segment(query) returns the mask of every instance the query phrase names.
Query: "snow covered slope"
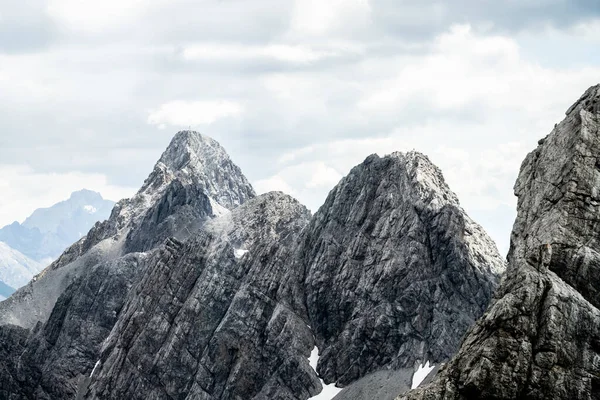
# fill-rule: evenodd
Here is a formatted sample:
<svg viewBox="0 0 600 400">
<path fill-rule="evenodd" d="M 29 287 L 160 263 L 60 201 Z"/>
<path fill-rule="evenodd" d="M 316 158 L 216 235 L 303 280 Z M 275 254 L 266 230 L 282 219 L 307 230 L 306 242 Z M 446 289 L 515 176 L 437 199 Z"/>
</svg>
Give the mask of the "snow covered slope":
<svg viewBox="0 0 600 400">
<path fill-rule="evenodd" d="M 17 289 L 31 280 L 31 278 L 43 269 L 43 265 L 31 259 L 0 241 L 0 280 L 14 289 Z"/>
</svg>

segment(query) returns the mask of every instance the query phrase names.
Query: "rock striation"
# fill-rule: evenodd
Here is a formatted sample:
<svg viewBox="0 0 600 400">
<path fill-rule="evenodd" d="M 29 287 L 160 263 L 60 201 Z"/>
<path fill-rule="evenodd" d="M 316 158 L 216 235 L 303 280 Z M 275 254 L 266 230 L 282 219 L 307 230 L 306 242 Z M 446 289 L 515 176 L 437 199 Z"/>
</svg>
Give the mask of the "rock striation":
<svg viewBox="0 0 600 400">
<path fill-rule="evenodd" d="M 158 398 L 213 399 L 258 398 L 306 399 L 320 392 L 320 383 L 307 361 L 315 342 L 307 324 L 276 296 L 276 290 L 289 262 L 288 250 L 310 218 L 308 210 L 289 196 L 279 193 L 270 193 L 258 197 L 237 208 L 230 214 L 211 221 L 199 235 L 184 244 L 173 262 L 155 264 L 155 268 L 147 270 L 137 286 L 133 288 L 119 320 L 102 347 L 99 365 L 85 398 Z"/>
<path fill-rule="evenodd" d="M 462 336 L 484 311 L 504 269 L 504 264 L 494 244 L 481 227 L 471 220 L 461 208 L 455 195 L 446 184 L 440 170 L 419 152 L 395 153 L 382 158 L 374 154 L 352 170 L 332 191 L 303 234 L 298 257 L 302 274 L 297 281 L 305 295 L 306 312 L 321 354 L 317 370 L 326 383 L 334 382 L 342 388 L 366 375 L 381 370 L 413 369 L 416 364 L 427 361 L 437 364 L 450 358 L 458 348 Z"/>
<path fill-rule="evenodd" d="M 507 273 L 489 309 L 470 331 L 457 354 L 430 385 L 404 395 L 398 399 L 600 399 L 600 192 L 600 85 L 591 87 L 566 113 L 566 117 L 524 160 L 514 189 L 518 199 L 518 213 L 512 234 Z"/>
<path fill-rule="evenodd" d="M 410 369 L 426 361 L 437 363 L 452 357 L 469 326 L 484 312 L 505 265 L 486 233 L 465 214 L 437 168 L 421 153 L 370 156 L 334 188 L 323 206 L 314 216 L 292 197 L 276 192 L 255 196 L 251 186 L 215 141 L 193 132 L 179 132 L 135 197 L 118 203 L 107 221 L 100 223 L 37 278 L 37 283 L 0 305 L 0 318 L 7 323 L 19 318 L 20 326 L 0 325 L 0 334 L 10 338 L 0 354 L 6 360 L 0 374 L 0 388 L 10 399 L 220 399 L 269 399 L 306 400 L 320 393 L 323 383 L 341 387 L 359 383 L 363 377 L 397 376 L 389 371 L 399 371 L 408 380 Z M 317 347 L 320 356 L 315 371 L 308 359 Z M 23 320 L 23 312 L 35 309 L 34 316 Z"/>
</svg>

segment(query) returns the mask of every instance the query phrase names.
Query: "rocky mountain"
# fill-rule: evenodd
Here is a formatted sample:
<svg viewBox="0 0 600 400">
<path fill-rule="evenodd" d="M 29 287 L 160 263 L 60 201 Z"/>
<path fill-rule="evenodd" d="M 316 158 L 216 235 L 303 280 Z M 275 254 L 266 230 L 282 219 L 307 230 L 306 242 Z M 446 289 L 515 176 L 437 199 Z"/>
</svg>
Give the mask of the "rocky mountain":
<svg viewBox="0 0 600 400">
<path fill-rule="evenodd" d="M 485 309 L 505 265 L 494 244 L 481 227 L 472 221 L 461 208 L 455 195 L 447 186 L 440 171 L 422 154 L 412 152 L 407 154 L 395 153 L 386 157 L 370 156 L 335 187 L 304 233 L 299 254 L 303 274 L 297 279 L 304 291 L 307 316 L 313 329 L 321 356 L 317 370 L 326 382 L 334 382 L 343 387 L 372 372 L 384 369 L 412 368 L 416 363 L 429 361 L 436 364 L 451 357 L 459 346 L 461 337 Z"/>
<path fill-rule="evenodd" d="M 490 307 L 469 333 L 457 354 L 430 385 L 405 395 L 400 399 L 600 399 L 600 194 L 600 85 L 591 87 L 567 112 L 566 116 L 524 161 L 514 190 L 518 198 L 518 214 L 512 233 L 507 273 Z"/>
<path fill-rule="evenodd" d="M 47 208 L 36 209 L 22 224 L 15 222 L 0 229 L 0 241 L 33 260 L 47 265 L 56 258 L 69 246 L 80 239 L 98 221 L 106 220 L 115 202 L 103 199 L 99 193 L 87 190 L 81 190 L 71 194 L 70 198 Z"/>
<path fill-rule="evenodd" d="M 411 375 L 416 366 L 427 361 L 438 363 L 452 357 L 468 327 L 483 313 L 505 266 L 488 235 L 465 214 L 437 168 L 421 153 L 395 153 L 386 157 L 370 156 L 334 188 L 322 208 L 312 217 L 306 208 L 285 193 L 268 193 L 257 197 L 244 176 L 215 141 L 192 131 L 178 132 L 137 195 L 116 205 L 108 221 L 97 225 L 42 273 L 38 279 L 0 305 L 0 334 L 8 344 L 0 349 L 5 365 L 0 371 L 0 394 L 13 399 L 58 398 L 99 399 L 109 398 L 153 399 L 308 399 L 321 393 L 323 385 L 335 384 L 361 391 L 363 379 L 388 371 Z"/>
<path fill-rule="evenodd" d="M 207 220 L 227 212 L 229 207 L 236 206 L 255 196 L 253 189 L 241 172 L 217 142 L 207 137 L 188 131 L 182 131 L 176 135 L 137 194 L 130 199 L 121 200 L 116 204 L 107 220 L 96 224 L 87 234 L 69 248 L 56 260 L 42 272 L 38 278 L 19 290 L 8 300 L 0 303 L 0 324 L 13 324 L 29 328 L 34 327 L 38 321 L 44 322 L 49 316 L 56 301 L 62 292 L 78 277 L 96 264 L 116 259 L 130 253 L 148 250 L 160 244 L 169 237 L 185 239 Z"/>
</svg>

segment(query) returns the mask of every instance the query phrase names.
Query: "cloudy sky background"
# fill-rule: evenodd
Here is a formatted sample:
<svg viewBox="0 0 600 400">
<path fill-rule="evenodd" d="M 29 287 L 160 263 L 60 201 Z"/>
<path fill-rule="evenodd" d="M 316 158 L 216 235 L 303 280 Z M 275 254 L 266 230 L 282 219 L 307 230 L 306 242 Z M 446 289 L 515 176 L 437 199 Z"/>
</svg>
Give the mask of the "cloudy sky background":
<svg viewBox="0 0 600 400">
<path fill-rule="evenodd" d="M 370 154 L 416 149 L 427 154 L 442 170 L 468 213 L 486 228 L 505 253 L 516 204 L 511 190 L 523 157 L 563 118 L 565 111 L 589 86 L 600 82 L 600 5 L 597 0 L 455 0 L 451 1 L 353 0 L 19 0 L 0 0 L 0 225 L 23 219 L 35 209 L 67 198 L 72 191 L 86 187 L 114 200 L 134 194 L 175 132 L 189 126 L 219 140 L 259 192 L 281 190 L 291 194 L 315 211 L 338 180 Z"/>
</svg>

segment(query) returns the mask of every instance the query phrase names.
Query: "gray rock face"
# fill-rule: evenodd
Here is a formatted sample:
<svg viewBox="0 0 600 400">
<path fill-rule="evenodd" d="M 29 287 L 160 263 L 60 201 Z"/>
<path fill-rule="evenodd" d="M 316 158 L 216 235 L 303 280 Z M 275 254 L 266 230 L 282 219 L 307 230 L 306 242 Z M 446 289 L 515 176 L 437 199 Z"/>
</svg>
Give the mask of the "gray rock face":
<svg viewBox="0 0 600 400">
<path fill-rule="evenodd" d="M 447 188 L 438 169 L 419 153 L 369 158 L 338 185 L 305 230 L 301 230 L 308 221 L 308 212 L 288 197 L 275 194 L 260 197 L 205 225 L 204 231 L 184 248 L 181 260 L 157 270 L 148 270 L 139 287 L 130 293 L 130 303 L 103 347 L 102 364 L 90 386 L 87 398 L 203 398 L 207 399 L 264 398 L 305 399 L 318 393 L 320 383 L 306 360 L 316 342 L 322 353 L 318 369 L 325 382 L 337 382 L 342 387 L 373 371 L 411 367 L 418 361 L 427 359 L 436 362 L 449 358 L 458 347 L 461 336 L 485 308 L 504 265 L 487 235 L 462 212 L 454 194 Z M 235 261 L 236 247 L 250 252 Z"/>
<path fill-rule="evenodd" d="M 307 224 L 310 213 L 291 197 L 278 193 L 271 193 L 251 200 L 227 215 L 210 222 L 197 236 L 184 245 L 177 259 L 148 269 L 137 286 L 133 288 L 120 318 L 103 346 L 100 366 L 94 375 L 86 398 L 128 398 L 137 399 L 156 398 L 209 399 L 264 398 L 306 398 L 318 393 L 320 382 L 306 360 L 314 344 L 311 332 L 305 322 L 276 297 L 276 289 L 290 262 L 287 251 L 296 240 L 300 230 Z"/>
<path fill-rule="evenodd" d="M 600 184 L 600 85 L 589 89 L 567 112 L 567 116 L 524 161 L 514 190 L 518 198 L 518 214 L 512 233 L 508 270 L 491 306 L 469 333 L 456 356 L 429 386 L 404 395 L 400 399 L 470 399 L 474 398 L 497 399 L 600 399 L 600 199 L 598 191 Z"/>
<path fill-rule="evenodd" d="M 240 204 L 255 196 L 252 187 L 217 142 L 196 132 L 182 131 L 177 134 L 158 162 L 140 190 L 133 198 L 120 201 L 115 206 L 108 220 L 96 224 L 87 235 L 67 249 L 62 255 L 31 282 L 16 292 L 7 300 L 0 303 L 0 324 L 9 323 L 31 328 L 39 321 L 44 322 L 48 317 L 57 298 L 73 281 L 95 265 L 133 252 L 146 251 L 159 245 L 168 237 L 174 237 L 181 240 L 187 238 L 200 226 L 209 219 L 227 212 L 228 208 Z"/>
<path fill-rule="evenodd" d="M 74 281 L 58 299 L 46 324 L 38 323 L 29 335 L 25 348 L 14 360 L 18 366 L 16 376 L 22 391 L 21 395 L 11 397 L 21 399 L 63 399 L 74 398 L 76 388 L 86 373 L 92 370 L 102 342 L 107 336 L 116 322 L 129 290 L 136 277 L 157 259 L 143 254 L 134 254 L 94 266 L 84 275 Z M 165 259 L 173 250 L 169 243 L 157 253 Z"/>
<path fill-rule="evenodd" d="M 453 354 L 467 328 L 484 310 L 504 265 L 493 244 L 480 227 L 467 217 L 437 168 L 424 156 L 416 153 L 369 157 L 338 184 L 314 218 L 297 200 L 278 192 L 255 197 L 250 186 L 209 139 L 186 132 L 177 135 L 136 197 L 117 204 L 109 220 L 97 226 L 38 279 L 42 283 L 32 287 L 29 300 L 40 302 L 39 293 L 56 300 L 36 314 L 31 332 L 10 326 L 0 327 L 0 334 L 16 329 L 6 353 L 8 371 L 0 381 L 11 399 L 269 399 L 306 400 L 321 392 L 321 380 L 346 386 L 369 374 L 403 376 L 403 385 L 417 362 L 446 360 Z M 316 374 L 307 359 L 316 345 L 321 352 Z"/>
<path fill-rule="evenodd" d="M 494 244 L 484 231 L 464 213 L 456 197 L 447 186 L 440 171 L 422 154 L 413 152 L 406 154 L 396 153 L 383 158 L 373 155 L 356 167 L 332 191 L 305 231 L 299 256 L 304 274 L 299 280 L 304 286 L 307 312 L 321 355 L 317 370 L 326 383 L 334 382 L 343 387 L 370 373 L 384 369 L 413 368 L 418 361 L 437 363 L 449 359 L 458 348 L 462 336 L 486 308 L 505 265 Z"/>
<path fill-rule="evenodd" d="M 20 327 L 10 325 L 8 326 L 0 326 L 0 360 L 3 360 L 0 364 L 0 398 L 4 399 L 17 398 L 21 398 L 24 396 L 23 389 L 20 382 L 16 379 L 18 367 L 18 355 L 22 353 L 26 347 L 26 343 L 29 332 L 25 329 Z"/>
</svg>

